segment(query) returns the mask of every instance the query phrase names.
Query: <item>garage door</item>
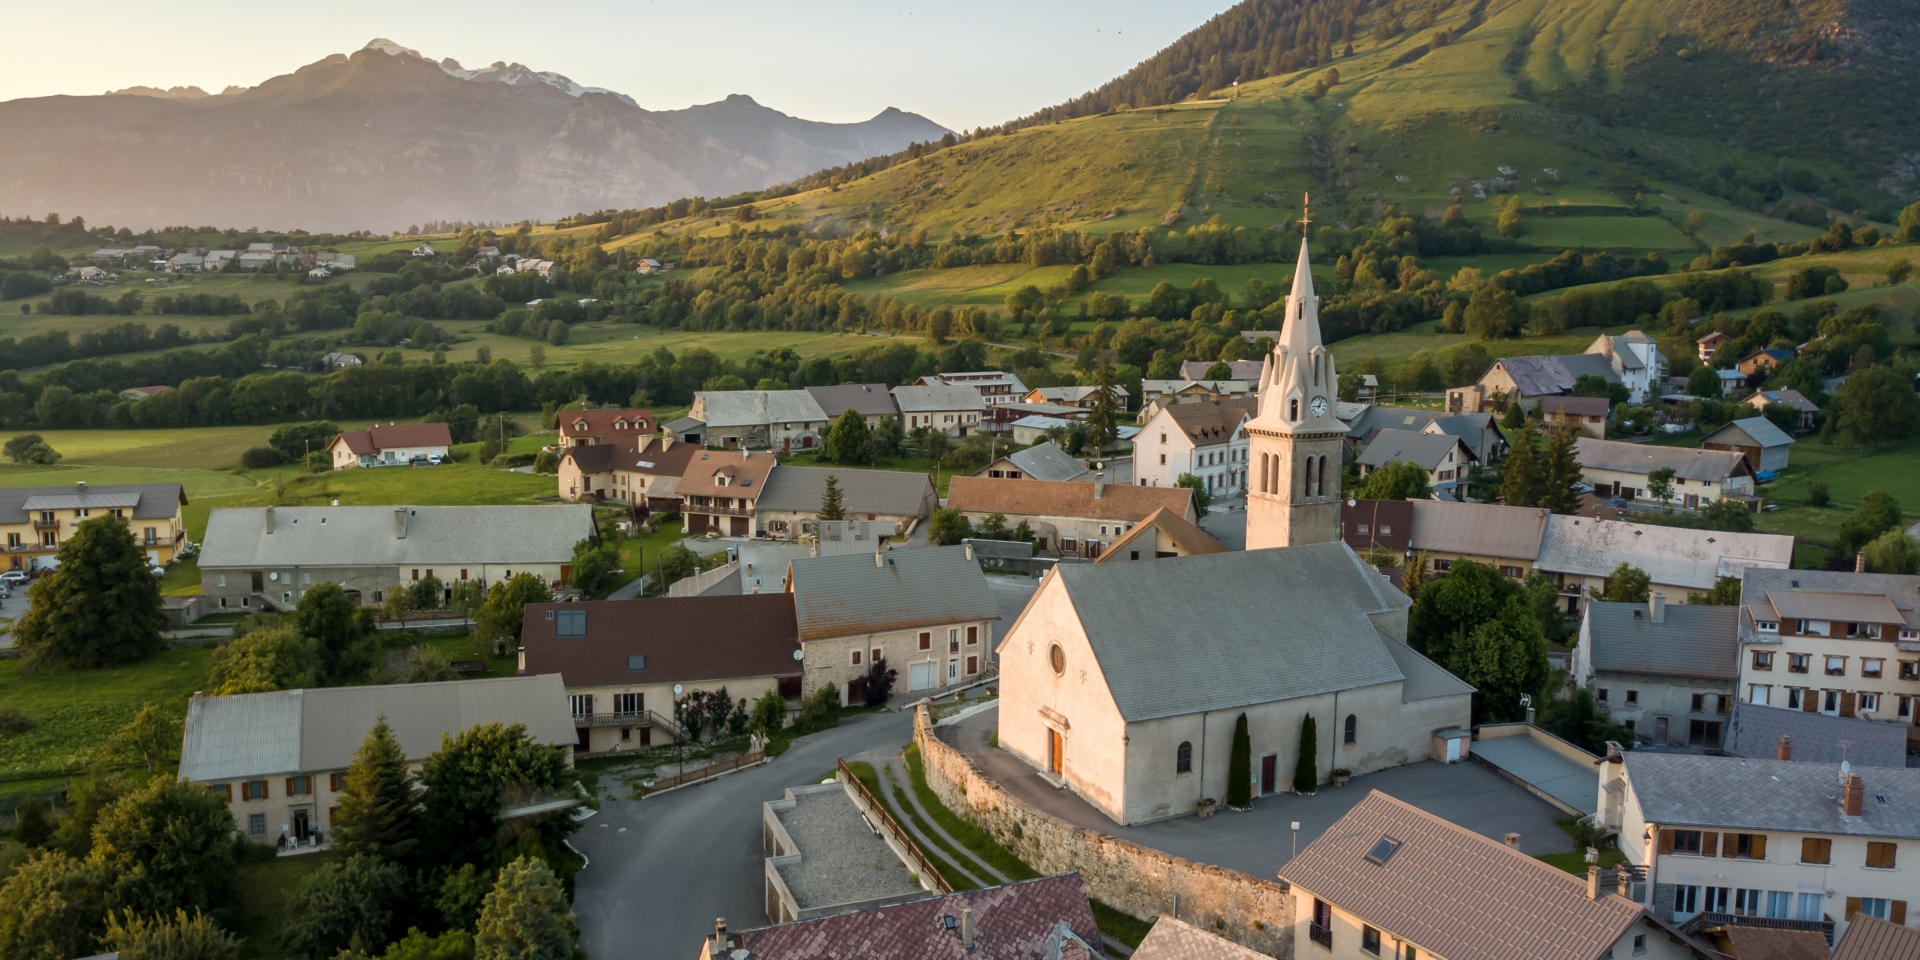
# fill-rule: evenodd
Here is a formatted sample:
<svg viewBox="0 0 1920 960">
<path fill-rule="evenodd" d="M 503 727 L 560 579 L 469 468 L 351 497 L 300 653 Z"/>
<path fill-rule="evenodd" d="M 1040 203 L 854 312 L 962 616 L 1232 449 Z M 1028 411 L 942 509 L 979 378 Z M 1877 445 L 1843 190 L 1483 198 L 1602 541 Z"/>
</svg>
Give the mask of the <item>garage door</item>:
<svg viewBox="0 0 1920 960">
<path fill-rule="evenodd" d="M 910 664 L 910 691 L 916 691 L 933 688 L 936 684 L 935 664 L 928 662 Z"/>
</svg>

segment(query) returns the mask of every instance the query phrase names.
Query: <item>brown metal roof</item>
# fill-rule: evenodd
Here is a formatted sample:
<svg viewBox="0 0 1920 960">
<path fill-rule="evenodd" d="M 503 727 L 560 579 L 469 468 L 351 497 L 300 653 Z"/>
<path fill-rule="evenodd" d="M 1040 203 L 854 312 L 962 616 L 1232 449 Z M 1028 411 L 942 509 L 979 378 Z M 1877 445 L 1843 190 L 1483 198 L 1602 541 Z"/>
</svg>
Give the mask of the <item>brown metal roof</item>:
<svg viewBox="0 0 1920 960">
<path fill-rule="evenodd" d="M 526 605 L 521 636 L 526 658 L 521 675 L 559 673 L 567 687 L 615 686 L 799 675 L 802 663 L 794 656 L 800 650 L 793 598 L 786 593 L 773 593 L 538 604 Z M 557 611 L 586 611 L 586 637 L 556 637 Z M 644 656 L 642 669 L 630 669 L 630 656 Z"/>
<path fill-rule="evenodd" d="M 336 441 L 345 440 L 350 451 L 357 455 L 371 454 L 383 449 L 411 446 L 446 446 L 451 444 L 450 429 L 446 423 L 412 423 L 408 424 L 375 425 L 364 431 L 344 431 L 336 437 Z"/>
<path fill-rule="evenodd" d="M 1610 410 L 1608 398 L 1577 396 L 1551 396 L 1540 399 L 1542 413 L 1561 413 L 1579 416 L 1606 416 Z"/>
<path fill-rule="evenodd" d="M 678 486 L 678 493 L 683 496 L 719 496 L 756 500 L 765 488 L 767 478 L 778 462 L 775 454 L 763 452 L 702 450 L 689 459 Z"/>
<path fill-rule="evenodd" d="M 1532 561 L 1538 556 L 1549 512 L 1541 508 L 1487 504 L 1413 500 L 1412 549 L 1465 554 Z"/>
<path fill-rule="evenodd" d="M 1077 871 L 1045 878 L 949 894 L 845 914 L 741 931 L 732 936 L 736 950 L 724 955 L 741 960 L 904 960 L 1032 960 L 1052 956 L 1104 956 L 1101 937 Z M 971 950 L 962 944 L 959 926 L 963 909 L 970 909 L 974 940 Z M 1076 954 L 1061 943 L 1061 925 L 1085 946 L 1088 952 Z"/>
<path fill-rule="evenodd" d="M 684 474 L 689 463 L 703 448 L 699 445 L 663 436 L 647 438 L 645 446 L 636 450 L 633 444 L 636 438 L 622 437 L 613 442 L 601 444 L 584 444 L 571 447 L 562 454 L 563 459 L 571 459 L 583 473 L 592 474 L 616 471 L 678 478 Z"/>
<path fill-rule="evenodd" d="M 556 413 L 555 424 L 562 437 L 586 437 L 610 435 L 645 436 L 654 432 L 655 420 L 650 410 L 638 408 L 623 408 L 619 409 L 563 410 Z M 617 421 L 625 421 L 628 425 L 623 429 L 615 426 Z"/>
<path fill-rule="evenodd" d="M 1107 484 L 1097 497 L 1095 482 L 968 477 L 951 478 L 947 506 L 968 513 L 1001 513 L 1009 518 L 1054 516 L 1139 522 L 1161 507 L 1184 517 L 1191 513 L 1191 491 L 1182 487 L 1147 487 Z"/>
<path fill-rule="evenodd" d="M 1103 562 L 1116 556 L 1147 531 L 1158 529 L 1189 555 L 1200 555 L 1227 552 L 1226 546 L 1184 517 L 1163 507 L 1155 510 L 1139 523 L 1133 526 L 1119 539 L 1111 543 L 1096 562 Z"/>
<path fill-rule="evenodd" d="M 1857 913 L 1849 923 L 1846 931 L 1834 949 L 1832 960 L 1920 960 L 1920 930 L 1895 924 L 1863 913 Z"/>
<path fill-rule="evenodd" d="M 1829 960 L 1828 944 L 1823 934 L 1809 930 L 1793 930 L 1737 925 L 1731 925 L 1719 932 L 1714 939 L 1724 946 L 1724 951 L 1737 960 Z"/>
<path fill-rule="evenodd" d="M 1610 891 L 1589 899 L 1585 880 L 1375 790 L 1332 825 L 1280 871 L 1281 878 L 1297 886 L 1304 895 L 1319 898 L 1431 954 L 1454 960 L 1509 960 L 1526 957 L 1597 960 L 1645 913 L 1641 906 Z M 1372 857 L 1385 847 L 1383 840 L 1397 844 L 1385 858 Z"/>
<path fill-rule="evenodd" d="M 1777 619 L 1800 619 L 1887 624 L 1906 624 L 1906 619 L 1886 594 L 1792 589 L 1765 591 L 1764 597 L 1778 614 Z"/>
</svg>

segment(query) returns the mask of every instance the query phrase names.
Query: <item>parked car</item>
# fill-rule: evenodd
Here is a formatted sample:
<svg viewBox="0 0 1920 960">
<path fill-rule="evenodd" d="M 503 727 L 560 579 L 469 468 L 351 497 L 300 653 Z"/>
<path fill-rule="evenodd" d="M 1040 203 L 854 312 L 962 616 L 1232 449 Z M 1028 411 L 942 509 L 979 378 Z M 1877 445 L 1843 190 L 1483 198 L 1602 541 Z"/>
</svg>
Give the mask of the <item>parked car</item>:
<svg viewBox="0 0 1920 960">
<path fill-rule="evenodd" d="M 24 583 L 29 580 L 29 576 L 25 571 L 15 570 L 8 570 L 0 574 L 0 582 L 13 583 Z"/>
</svg>

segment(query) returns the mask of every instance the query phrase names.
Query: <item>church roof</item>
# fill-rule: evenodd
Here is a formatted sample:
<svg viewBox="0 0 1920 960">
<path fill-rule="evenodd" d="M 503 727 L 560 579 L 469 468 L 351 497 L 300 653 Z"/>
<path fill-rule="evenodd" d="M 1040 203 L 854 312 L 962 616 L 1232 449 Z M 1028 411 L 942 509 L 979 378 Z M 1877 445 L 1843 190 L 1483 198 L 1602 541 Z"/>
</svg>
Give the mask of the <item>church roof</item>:
<svg viewBox="0 0 1920 960">
<path fill-rule="evenodd" d="M 1054 571 L 1074 608 L 1119 712 L 1129 722 L 1234 708 L 1401 681 L 1408 677 L 1369 615 L 1405 609 L 1412 603 L 1341 542 L 1165 559 L 1150 563 L 1061 565 Z"/>
</svg>

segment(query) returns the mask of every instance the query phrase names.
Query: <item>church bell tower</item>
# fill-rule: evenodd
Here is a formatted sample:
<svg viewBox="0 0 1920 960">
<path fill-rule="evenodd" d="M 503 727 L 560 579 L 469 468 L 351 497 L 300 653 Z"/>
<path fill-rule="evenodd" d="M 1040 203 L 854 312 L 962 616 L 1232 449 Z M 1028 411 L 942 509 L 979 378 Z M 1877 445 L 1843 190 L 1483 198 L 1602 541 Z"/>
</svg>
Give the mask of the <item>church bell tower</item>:
<svg viewBox="0 0 1920 960">
<path fill-rule="evenodd" d="M 1302 216 L 1303 237 L 1292 288 L 1287 298 L 1284 326 L 1271 354 L 1265 360 L 1258 389 L 1257 415 L 1246 425 L 1249 436 L 1247 550 L 1330 542 L 1338 540 L 1343 443 L 1347 427 L 1335 415 L 1333 406 L 1338 394 L 1333 358 L 1321 340 L 1318 305 L 1310 272 L 1306 228 L 1311 218 Z"/>
</svg>

